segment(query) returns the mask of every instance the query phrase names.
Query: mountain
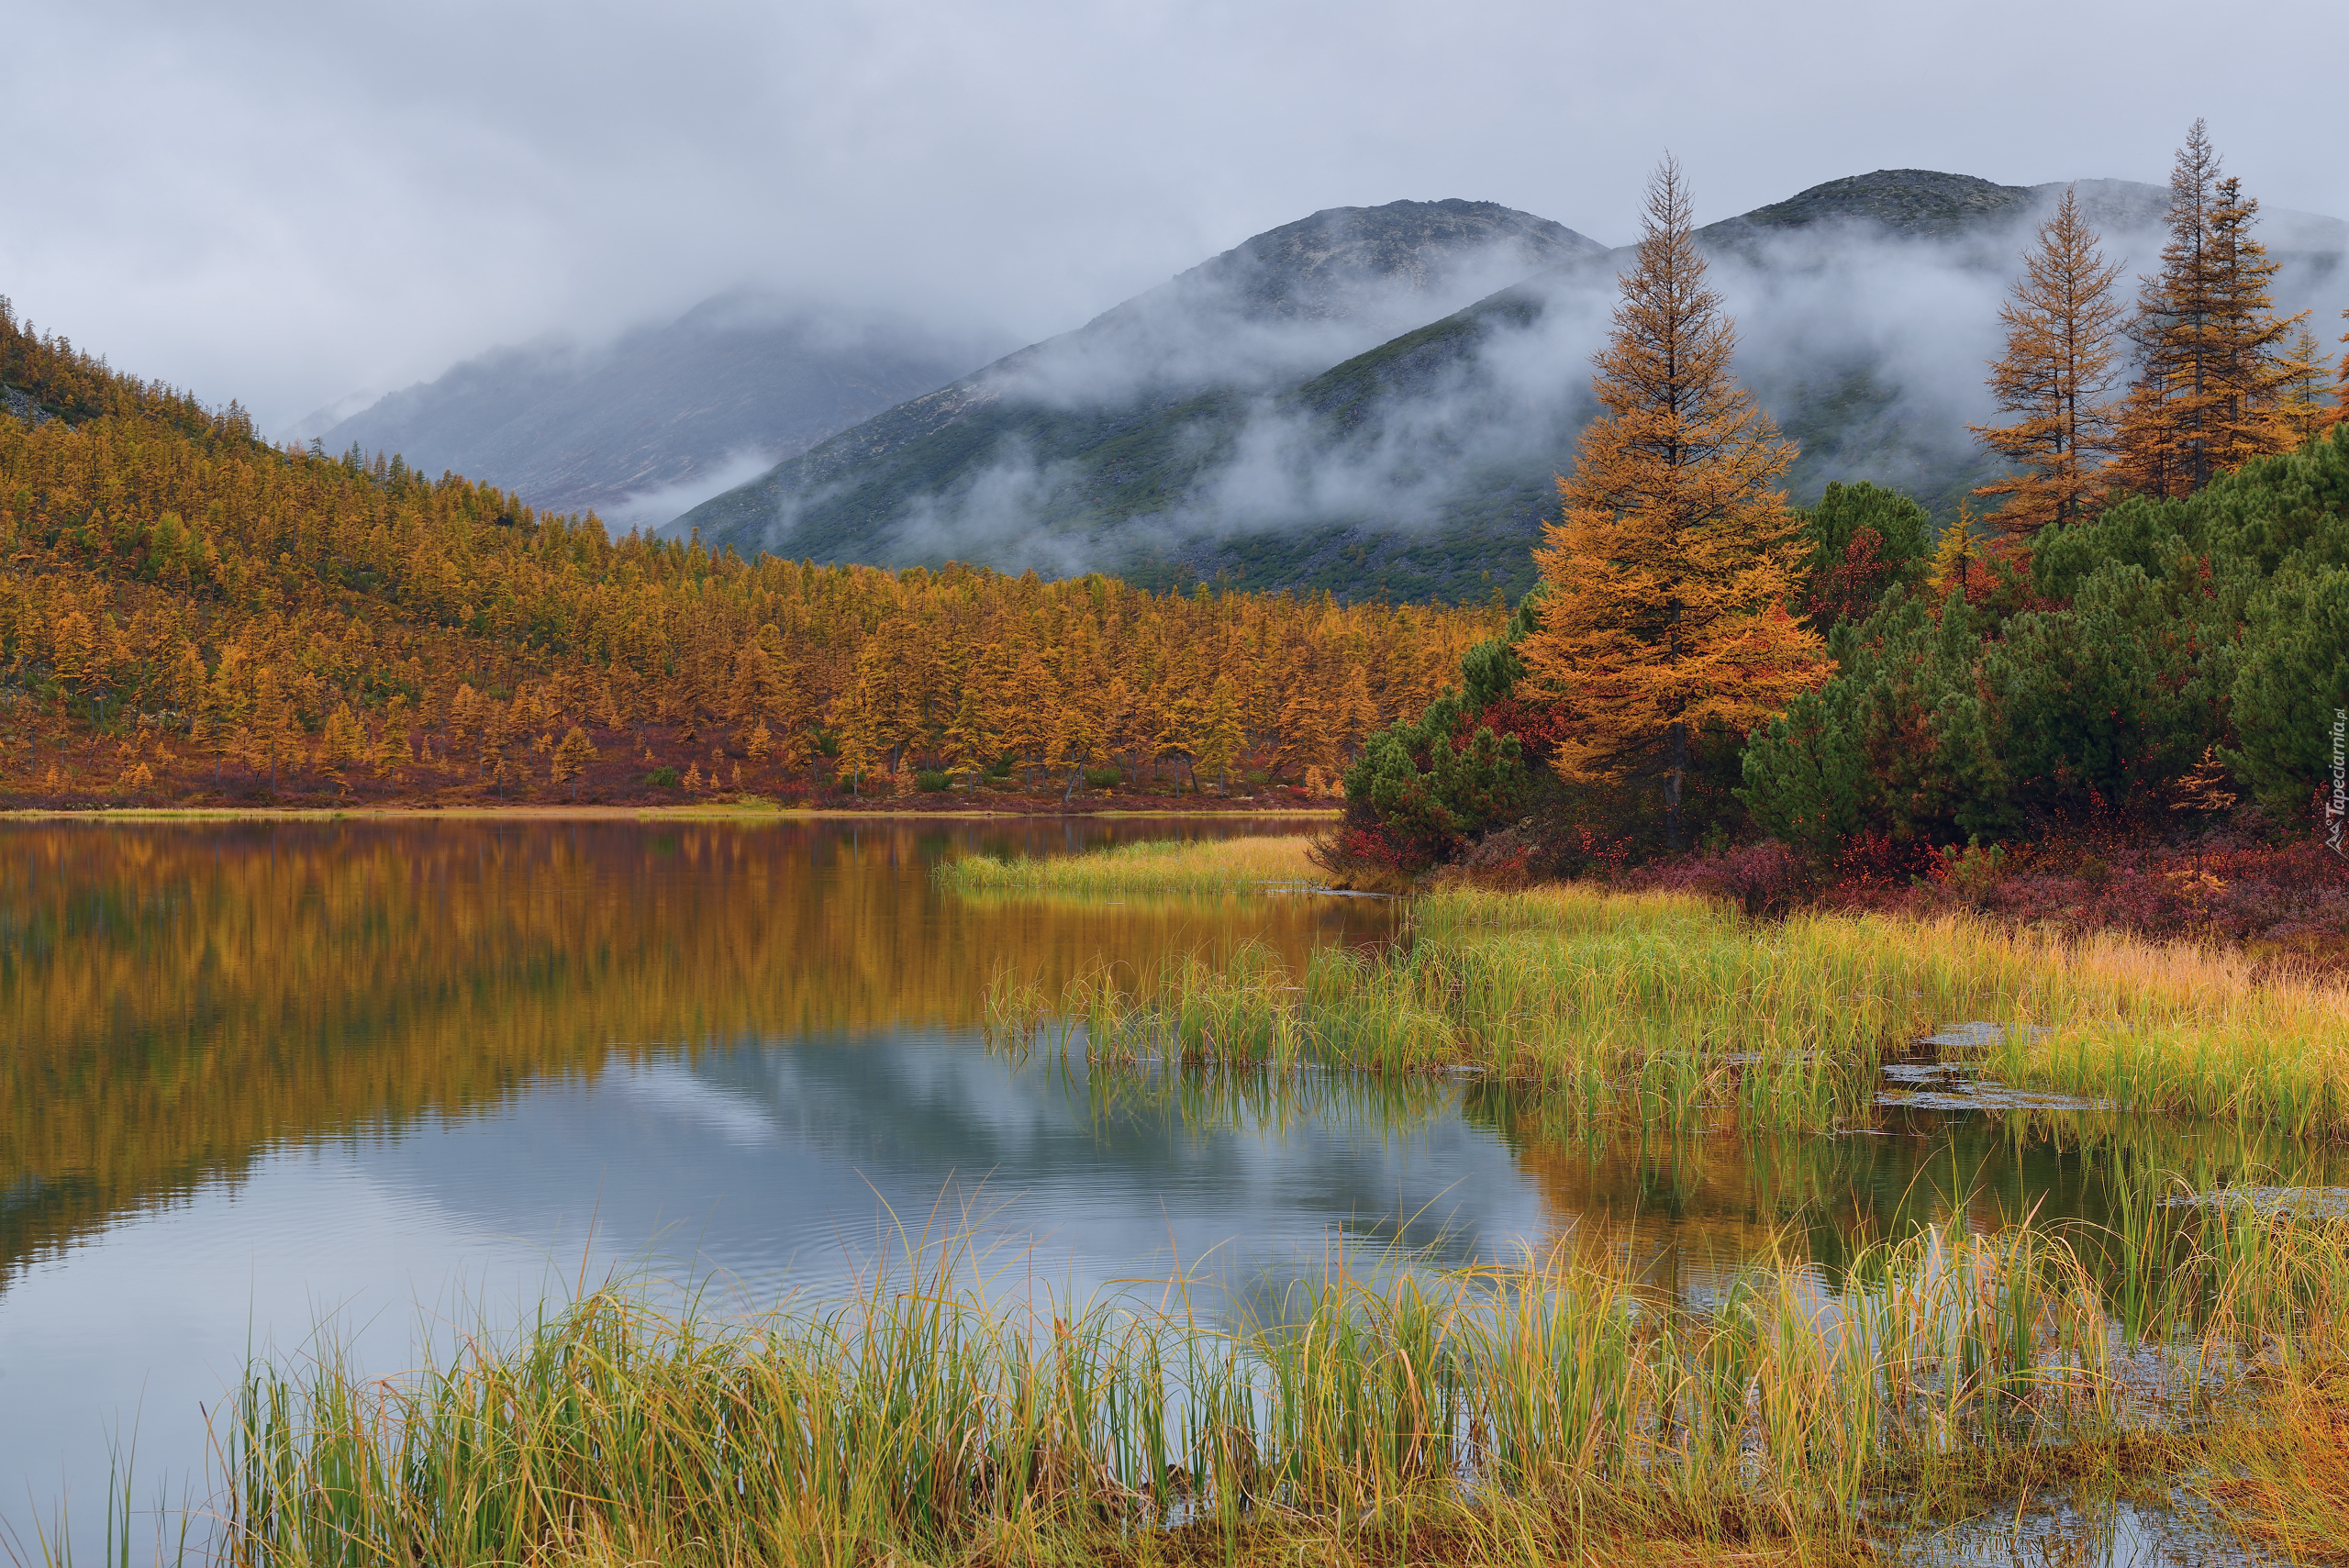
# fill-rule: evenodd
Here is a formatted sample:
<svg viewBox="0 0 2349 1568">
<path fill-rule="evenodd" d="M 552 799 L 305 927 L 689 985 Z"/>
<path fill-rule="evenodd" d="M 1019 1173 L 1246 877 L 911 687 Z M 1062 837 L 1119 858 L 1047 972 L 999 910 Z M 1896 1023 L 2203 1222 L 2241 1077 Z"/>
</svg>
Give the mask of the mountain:
<svg viewBox="0 0 2349 1568">
<path fill-rule="evenodd" d="M 841 322 L 759 295 L 736 294 L 706 302 L 668 325 L 635 329 L 601 350 L 558 340 L 495 350 L 315 430 L 325 450 L 397 452 L 427 473 L 452 470 L 515 491 L 535 506 L 558 511 L 596 509 L 620 521 L 659 523 L 702 497 L 963 372 L 986 351 L 895 324 Z"/>
<path fill-rule="evenodd" d="M 1257 236 L 1065 334 L 1022 350 L 938 391 L 882 414 L 679 520 L 740 547 L 845 551 L 849 559 L 890 550 L 883 535 L 903 533 L 907 559 L 973 558 L 980 536 L 1016 545 L 1063 468 L 1107 461 L 1114 475 L 1129 435 L 1182 418 L 1200 399 L 1232 409 L 1442 315 L 1531 272 L 1605 254 L 1598 243 L 1550 221 L 1491 203 L 1454 200 L 1327 210 Z M 787 540 L 774 524 L 779 509 L 813 507 L 807 530 Z M 1140 494 L 1152 495 L 1153 468 L 1141 478 Z"/>
<path fill-rule="evenodd" d="M 1101 567 L 1147 584 L 1222 574 L 1245 585 L 1467 599 L 1529 585 L 1532 543 L 1590 404 L 1589 358 L 1607 330 L 1624 251 L 1582 243 L 1496 292 L 1378 343 L 1308 365 L 1313 339 L 1269 330 L 1243 306 L 1175 305 L 1186 279 L 1298 265 L 1295 230 L 1340 219 L 1361 228 L 1401 208 L 1468 208 L 1441 202 L 1325 214 L 1260 238 L 1066 337 L 1023 350 L 958 384 L 874 417 L 679 518 L 710 543 L 815 558 L 903 564 L 957 559 L 1054 573 Z M 1788 485 L 1799 504 L 1836 479 L 1875 479 L 1917 495 L 1943 517 L 1995 469 L 1965 428 L 1992 415 L 1981 378 L 1999 345 L 1998 309 L 2023 248 L 2064 186 L 2016 186 L 1931 171 L 1884 171 L 1828 183 L 1699 230 L 1719 288 L 1742 328 L 1739 373 L 1802 450 Z M 1278 340 L 1291 354 L 1246 357 L 1222 376 L 1164 373 L 1167 353 L 1135 350 L 1131 321 L 1219 310 L 1242 341 Z M 2278 213 L 2263 220 L 2289 309 L 2339 293 L 2349 225 Z M 2076 186 L 2113 255 L 2145 272 L 2157 261 L 2165 190 L 2099 180 Z M 1388 312 L 1442 303 L 1431 290 L 1384 296 Z M 1529 235 L 1542 220 L 1490 207 Z M 1376 254 L 1401 255 L 1408 246 L 1387 239 Z"/>
</svg>

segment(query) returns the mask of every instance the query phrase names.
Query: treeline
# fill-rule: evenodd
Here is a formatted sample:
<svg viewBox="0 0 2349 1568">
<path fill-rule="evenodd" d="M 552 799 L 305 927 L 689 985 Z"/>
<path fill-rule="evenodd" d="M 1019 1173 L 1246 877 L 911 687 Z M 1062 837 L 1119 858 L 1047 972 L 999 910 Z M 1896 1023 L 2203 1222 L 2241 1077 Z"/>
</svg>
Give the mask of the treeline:
<svg viewBox="0 0 2349 1568">
<path fill-rule="evenodd" d="M 646 780 L 692 789 L 909 788 L 1055 770 L 1072 787 L 1085 768 L 1174 778 L 1191 788 L 1254 775 L 1322 787 L 1370 731 L 1419 712 L 1499 612 L 1219 592 L 1148 594 L 1100 575 L 1051 583 L 956 566 L 899 573 L 737 556 L 634 533 L 614 540 L 596 517 L 540 516 L 501 491 L 450 474 L 429 480 L 394 457 L 278 450 L 256 438 L 241 409 L 208 414 L 192 397 L 132 380 L 19 322 L 0 303 L 0 371 L 56 418 L 0 420 L 0 789 L 38 799 L 477 790 L 518 796 L 640 790 Z"/>
<path fill-rule="evenodd" d="M 1763 837 L 1795 850 L 1817 875 L 1907 878 L 1954 863 L 1940 851 L 2129 829 L 2165 838 L 2213 821 L 2341 836 L 2349 659 L 2349 372 L 2319 353 L 2305 317 L 2279 317 L 2266 287 L 2275 269 L 2252 230 L 2258 205 L 2226 178 L 2199 121 L 2177 158 L 2164 256 L 2130 308 L 2113 292 L 2120 275 L 2068 195 L 2041 232 L 2005 314 L 2009 346 L 1990 382 L 2008 423 L 1976 429 L 2014 472 L 1976 494 L 1996 509 L 1936 530 L 1914 501 L 1868 484 L 1831 485 L 1818 507 L 1795 511 L 1775 486 L 1793 451 L 1729 374 L 1734 332 L 1706 284 L 1676 168 L 1666 163 L 1598 377 L 1604 414 L 1586 429 L 1538 562 L 1542 578 L 1500 638 L 1470 651 L 1456 692 L 1371 740 L 1345 782 L 1350 815 L 1331 863 L 1408 873 L 1467 854 L 1568 872 L 1615 867 L 1693 843 L 1718 850 Z"/>
</svg>

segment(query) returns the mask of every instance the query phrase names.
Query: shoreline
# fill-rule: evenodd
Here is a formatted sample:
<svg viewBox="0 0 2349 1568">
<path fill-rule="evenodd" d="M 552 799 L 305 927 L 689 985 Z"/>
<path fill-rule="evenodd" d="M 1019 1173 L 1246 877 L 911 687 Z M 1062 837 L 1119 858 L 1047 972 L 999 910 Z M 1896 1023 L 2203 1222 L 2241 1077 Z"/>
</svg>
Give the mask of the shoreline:
<svg viewBox="0 0 2349 1568">
<path fill-rule="evenodd" d="M 448 820 L 462 819 L 567 820 L 799 820 L 918 819 L 939 820 L 1205 819 L 1336 820 L 1339 810 L 1290 806 L 1207 809 L 1110 807 L 1079 810 L 1012 810 L 985 807 L 874 809 L 739 805 L 638 806 L 584 804 L 579 805 L 277 806 L 43 808 L 0 809 L 0 821 Z"/>
</svg>

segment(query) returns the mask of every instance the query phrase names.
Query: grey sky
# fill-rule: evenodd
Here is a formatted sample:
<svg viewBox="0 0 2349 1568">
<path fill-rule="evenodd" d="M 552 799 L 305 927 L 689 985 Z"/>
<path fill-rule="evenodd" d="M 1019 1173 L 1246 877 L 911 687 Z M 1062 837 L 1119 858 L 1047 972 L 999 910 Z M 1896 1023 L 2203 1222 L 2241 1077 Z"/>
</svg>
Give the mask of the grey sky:
<svg viewBox="0 0 2349 1568">
<path fill-rule="evenodd" d="M 403 385 L 489 346 L 560 329 L 596 338 L 748 282 L 1027 339 L 1065 328 L 1251 234 L 1326 206 L 1457 195 L 1511 204 L 1614 243 L 1631 236 L 1642 179 L 1666 144 L 1683 158 L 1707 221 L 1844 173 L 1916 165 L 2024 184 L 2075 176 L 2160 180 L 2188 120 L 2205 114 L 2229 168 L 2268 205 L 2349 216 L 2349 182 L 2323 129 L 2349 53 L 2349 10 L 2333 0 L 2279 0 L 2258 8 L 2255 36 L 2210 40 L 2208 4 L 1798 5 L 1253 0 L 815 6 L 681 3 L 50 5 L 10 5 L 0 72 L 0 284 L 23 313 L 128 369 L 245 402 L 273 428 L 352 390 Z"/>
</svg>

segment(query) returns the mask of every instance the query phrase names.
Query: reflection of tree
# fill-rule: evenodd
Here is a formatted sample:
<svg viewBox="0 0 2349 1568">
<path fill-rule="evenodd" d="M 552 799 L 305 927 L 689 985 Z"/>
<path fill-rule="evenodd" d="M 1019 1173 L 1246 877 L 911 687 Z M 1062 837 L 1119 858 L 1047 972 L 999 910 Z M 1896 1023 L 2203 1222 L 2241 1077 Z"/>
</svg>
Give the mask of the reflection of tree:
<svg viewBox="0 0 2349 1568">
<path fill-rule="evenodd" d="M 2144 1118 L 1979 1115 L 1963 1118 L 1893 1113 L 1874 1127 L 1834 1137 L 1782 1137 L 1657 1133 L 1631 1127 L 1575 1128 L 1500 1084 L 1472 1089 L 1465 1107 L 1471 1118 L 1496 1127 L 1540 1192 L 1554 1231 L 1610 1251 L 1642 1269 L 1655 1287 L 1680 1299 L 1710 1295 L 1741 1263 L 1780 1247 L 1839 1276 L 1864 1246 L 1962 1211 L 1970 1229 L 1995 1229 L 2033 1215 L 2042 1222 L 2071 1222 L 2093 1267 L 2103 1251 L 2099 1240 L 2121 1228 L 2124 1209 L 2183 1190 L 2201 1191 L 2245 1178 L 2319 1186 L 2349 1180 L 2349 1157 L 2335 1150 L 2258 1132 Z"/>
<path fill-rule="evenodd" d="M 1105 959 L 1154 967 L 1158 954 L 1245 929 L 1298 962 L 1320 922 L 1372 916 L 1286 899 L 1225 907 L 1069 906 L 975 911 L 931 892 L 928 865 L 963 834 L 922 827 L 457 823 L 409 826 L 306 823 L 125 828 L 45 824 L 0 831 L 0 1272 L 117 1215 L 242 1168 L 268 1146 L 484 1109 L 548 1075 L 595 1073 L 609 1056 L 696 1055 L 740 1034 L 858 1031 L 897 1023 L 975 1024 L 990 968 L 1006 959 L 1054 985 Z"/>
</svg>

